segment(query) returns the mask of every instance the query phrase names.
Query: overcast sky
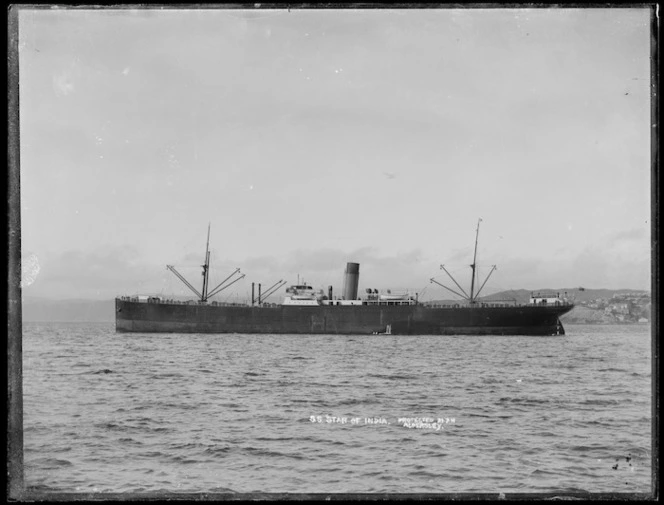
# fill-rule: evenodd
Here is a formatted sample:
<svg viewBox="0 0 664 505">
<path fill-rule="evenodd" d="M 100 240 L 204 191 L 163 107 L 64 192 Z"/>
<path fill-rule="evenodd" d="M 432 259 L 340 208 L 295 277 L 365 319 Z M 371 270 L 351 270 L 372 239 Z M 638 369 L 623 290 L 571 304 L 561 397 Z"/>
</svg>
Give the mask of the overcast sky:
<svg viewBox="0 0 664 505">
<path fill-rule="evenodd" d="M 360 287 L 424 290 L 423 299 L 448 297 L 429 277 L 447 283 L 441 263 L 468 287 L 477 222 L 481 218 L 478 257 L 481 277 L 498 265 L 485 290 L 560 288 L 650 289 L 650 38 L 648 9 L 253 10 L 20 10 L 19 17 L 22 256 L 28 274 L 23 295 L 59 298 L 109 298 L 123 294 L 186 294 L 186 289 L 164 266 L 171 263 L 199 287 L 208 223 L 211 227 L 211 282 L 215 285 L 239 266 L 246 277 L 220 296 L 221 300 L 247 296 L 253 282 L 270 285 L 281 279 L 340 290 L 346 261 L 360 262 Z"/>
</svg>

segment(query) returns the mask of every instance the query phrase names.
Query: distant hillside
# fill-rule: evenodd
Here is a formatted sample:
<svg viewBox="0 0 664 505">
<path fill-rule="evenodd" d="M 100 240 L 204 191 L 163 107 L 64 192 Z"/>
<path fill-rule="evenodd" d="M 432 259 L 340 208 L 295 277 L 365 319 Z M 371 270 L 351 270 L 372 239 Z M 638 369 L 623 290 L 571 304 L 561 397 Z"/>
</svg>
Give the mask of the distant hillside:
<svg viewBox="0 0 664 505">
<path fill-rule="evenodd" d="M 611 315 L 599 310 L 589 309 L 589 308 L 577 305 L 568 313 L 560 317 L 560 319 L 563 323 L 582 324 L 612 324 L 616 321 Z"/>
<path fill-rule="evenodd" d="M 572 310 L 560 317 L 563 323 L 584 324 L 617 324 L 650 321 L 651 317 L 651 305 L 648 297 L 644 298 L 639 296 L 647 292 L 640 290 L 620 290 L 598 289 L 560 288 L 560 289 L 520 290 L 514 290 L 499 292 L 480 299 L 486 301 L 495 301 L 500 300 L 514 302 L 518 304 L 528 304 L 531 293 L 558 293 L 576 304 Z M 616 299 L 634 298 L 646 301 L 648 303 L 633 304 L 631 308 L 624 307 L 620 309 L 613 309 Z M 438 300 L 427 303 L 438 304 L 457 304 L 460 300 Z"/>
<path fill-rule="evenodd" d="M 599 299 L 610 299 L 615 295 L 632 293 L 636 294 L 645 292 L 641 290 L 623 289 L 619 290 L 597 289 L 561 288 L 542 288 L 544 289 L 530 290 L 521 289 L 504 291 L 481 297 L 481 300 L 493 301 L 498 300 L 503 300 L 516 301 L 516 303 L 528 303 L 532 293 L 559 293 L 563 296 L 567 293 L 567 298 L 575 302 L 589 301 Z M 426 303 L 441 304 L 450 304 L 459 303 L 459 299 L 449 299 L 447 300 L 437 300 Z"/>
</svg>

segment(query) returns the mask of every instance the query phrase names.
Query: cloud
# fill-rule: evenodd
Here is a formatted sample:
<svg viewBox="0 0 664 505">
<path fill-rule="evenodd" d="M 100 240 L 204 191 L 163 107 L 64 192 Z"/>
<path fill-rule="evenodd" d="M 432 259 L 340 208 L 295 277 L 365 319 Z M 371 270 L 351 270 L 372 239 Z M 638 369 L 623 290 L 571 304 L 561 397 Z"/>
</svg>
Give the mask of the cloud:
<svg viewBox="0 0 664 505">
<path fill-rule="evenodd" d="M 614 244 L 618 243 L 623 244 L 631 244 L 638 243 L 642 244 L 650 238 L 645 228 L 632 228 L 634 229 L 622 230 L 611 235 L 606 238 L 605 244 Z"/>
<path fill-rule="evenodd" d="M 383 254 L 377 247 L 364 247 L 351 250 L 336 248 L 298 249 L 288 254 L 254 256 L 244 260 L 228 259 L 213 261 L 210 273 L 210 285 L 215 286 L 239 267 L 246 276 L 220 295 L 224 297 L 237 296 L 246 297 L 252 282 L 269 286 L 281 279 L 291 284 L 304 279 L 317 289 L 332 285 L 336 291 L 342 288 L 346 262 L 360 263 L 360 289 L 368 288 L 418 291 L 424 300 L 450 297 L 444 289 L 429 282 L 431 276 L 454 289 L 451 280 L 439 268 L 439 261 L 426 255 L 419 248 L 392 254 Z M 646 231 L 634 229 L 621 231 L 607 236 L 605 240 L 578 253 L 556 258 L 504 256 L 495 258 L 498 267 L 483 290 L 483 294 L 512 289 L 572 288 L 576 286 L 616 289 L 624 288 L 648 289 L 650 280 L 650 258 Z M 24 283 L 23 292 L 27 295 L 64 299 L 77 298 L 108 299 L 118 295 L 131 294 L 193 295 L 175 276 L 161 265 L 146 261 L 133 246 L 99 248 L 89 252 L 70 250 L 51 258 L 41 258 L 36 262 L 36 255 L 26 253 L 25 267 L 40 265 L 39 275 L 34 275 L 32 284 Z M 196 288 L 200 288 L 201 254 L 191 255 L 191 265 L 177 268 Z M 448 269 L 468 292 L 470 284 L 470 270 L 466 263 L 455 266 L 448 262 Z M 490 265 L 478 265 L 480 286 L 489 274 Z M 275 302 L 283 295 L 283 289 L 275 293 Z"/>
<path fill-rule="evenodd" d="M 422 252 L 418 249 L 392 255 L 382 255 L 375 247 L 365 247 L 349 251 L 335 248 L 299 249 L 280 257 L 272 256 L 253 257 L 238 264 L 247 275 L 247 282 L 273 282 L 282 278 L 293 284 L 299 279 L 304 279 L 317 288 L 332 285 L 337 289 L 341 289 L 346 264 L 350 262 L 360 263 L 360 285 L 379 289 L 396 288 L 406 288 L 426 283 L 431 275 L 431 264 L 423 263 Z M 224 264 L 227 270 L 236 263 L 227 260 Z"/>
<path fill-rule="evenodd" d="M 601 240 L 585 247 L 579 251 L 573 252 L 568 249 L 558 251 L 558 254 L 540 258 L 523 256 L 506 255 L 497 258 L 498 269 L 490 283 L 502 289 L 513 289 L 568 288 L 578 286 L 612 289 L 649 289 L 651 281 L 651 261 L 650 242 L 647 230 L 634 228 L 622 230 L 607 235 Z"/>
<path fill-rule="evenodd" d="M 499 265 L 486 289 L 505 283 L 510 287 L 570 284 L 626 286 L 649 281 L 647 232 L 626 229 L 648 218 L 648 49 L 647 10 L 594 12 L 440 11 L 285 12 L 209 10 L 166 11 L 139 9 L 128 11 L 33 11 L 21 23 L 21 40 L 43 52 L 22 50 L 21 121 L 22 193 L 27 209 L 23 216 L 23 245 L 40 253 L 41 274 L 27 289 L 66 293 L 131 292 L 160 286 L 165 274 L 180 289 L 178 280 L 162 266 L 177 261 L 176 237 L 206 216 L 223 223 L 224 253 L 240 261 L 212 262 L 214 275 L 222 279 L 239 265 L 250 282 L 295 281 L 298 274 L 317 284 L 339 284 L 347 261 L 361 262 L 360 282 L 374 288 L 426 284 L 442 262 L 468 286 L 475 224 L 461 211 L 472 201 L 479 215 L 493 216 L 507 261 L 479 250 L 478 264 L 485 259 Z M 134 257 L 108 257 L 104 249 L 91 250 L 110 236 L 116 244 L 134 244 L 143 250 Z M 204 242 L 202 234 L 185 275 L 199 285 Z M 62 251 L 62 257 L 42 263 L 41 250 Z M 582 250 L 605 233 L 624 228 L 599 245 Z M 404 249 L 417 246 L 439 257 L 432 260 Z M 66 249 L 88 250 L 66 257 Z"/>
<path fill-rule="evenodd" d="M 24 294 L 62 299 L 77 298 L 111 298 L 117 295 L 138 293 L 144 290 L 158 290 L 165 273 L 161 268 L 143 262 L 134 247 L 106 247 L 97 249 L 92 252 L 84 252 L 72 250 L 66 251 L 51 258 L 42 259 L 40 274 L 31 285 L 24 287 Z"/>
<path fill-rule="evenodd" d="M 650 242 L 646 231 L 642 229 L 630 229 L 617 232 L 608 236 L 605 240 L 587 247 L 570 263 L 570 274 L 573 272 L 583 280 L 579 285 L 598 287 L 649 289 L 651 274 L 651 255 Z"/>
<path fill-rule="evenodd" d="M 428 279 L 435 273 L 433 268 L 434 262 L 425 262 L 421 251 L 417 249 L 392 255 L 382 255 L 376 248 L 366 247 L 348 251 L 336 248 L 300 249 L 280 255 L 268 255 L 254 256 L 244 260 L 231 259 L 214 262 L 211 269 L 210 281 L 213 285 L 221 281 L 237 267 L 247 276 L 228 292 L 235 290 L 242 293 L 250 289 L 251 283 L 262 283 L 264 287 L 280 280 L 286 280 L 289 285 L 304 280 L 317 288 L 325 288 L 332 284 L 336 290 L 342 288 L 345 269 L 348 262 L 356 262 L 360 264 L 360 286 L 382 289 L 401 289 L 412 288 L 428 283 Z M 200 275 L 200 270 L 192 267 L 189 271 L 180 270 L 190 281 L 194 274 Z"/>
</svg>

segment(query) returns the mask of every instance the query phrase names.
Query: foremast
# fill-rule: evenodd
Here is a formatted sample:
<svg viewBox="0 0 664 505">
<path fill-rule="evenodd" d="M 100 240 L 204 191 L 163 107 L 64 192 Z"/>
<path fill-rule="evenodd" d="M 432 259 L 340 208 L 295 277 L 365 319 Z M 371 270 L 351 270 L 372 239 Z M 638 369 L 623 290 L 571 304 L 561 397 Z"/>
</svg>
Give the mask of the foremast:
<svg viewBox="0 0 664 505">
<path fill-rule="evenodd" d="M 480 293 L 491 275 L 496 269 L 496 265 L 493 265 L 491 270 L 480 287 L 475 294 L 475 285 L 477 273 L 476 272 L 476 262 L 479 231 L 480 224 L 483 220 L 479 218 L 476 230 L 476 237 L 474 249 L 473 261 L 470 266 L 472 271 L 470 294 L 469 296 L 449 272 L 445 269 L 444 265 L 440 265 L 440 267 L 451 279 L 461 292 L 460 293 L 446 286 L 432 278 L 429 281 L 436 284 L 464 299 L 471 305 L 476 304 Z"/>
<path fill-rule="evenodd" d="M 208 229 L 206 247 L 206 251 L 204 264 L 202 265 L 203 273 L 202 271 L 203 281 L 203 285 L 201 293 L 201 302 L 205 302 L 208 298 L 208 286 L 209 272 L 209 261 L 210 255 L 209 248 L 210 226 L 209 222 Z"/>
<path fill-rule="evenodd" d="M 208 228 L 204 265 L 201 265 L 202 270 L 203 282 L 201 291 L 199 291 L 180 274 L 173 265 L 167 265 L 167 269 L 174 273 L 199 299 L 199 302 L 205 303 L 213 296 L 219 293 L 244 277 L 246 276 L 242 274 L 231 282 L 227 283 L 231 278 L 240 273 L 240 269 L 238 268 L 219 284 L 210 291 L 209 286 L 210 254 L 209 248 L 210 227 L 210 222 Z"/>
<path fill-rule="evenodd" d="M 472 270 L 470 300 L 471 303 L 474 303 L 474 288 L 476 273 L 476 260 L 477 250 L 479 231 L 479 226 L 482 218 L 479 218 L 476 231 L 476 237 L 474 251 L 473 262 L 470 266 Z"/>
</svg>

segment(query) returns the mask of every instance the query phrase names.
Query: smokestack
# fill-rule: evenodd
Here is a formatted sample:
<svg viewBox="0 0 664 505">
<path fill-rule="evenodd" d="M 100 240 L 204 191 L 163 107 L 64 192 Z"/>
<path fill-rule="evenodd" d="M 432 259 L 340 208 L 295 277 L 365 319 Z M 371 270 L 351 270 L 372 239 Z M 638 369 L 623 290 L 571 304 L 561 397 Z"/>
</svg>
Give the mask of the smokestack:
<svg viewBox="0 0 664 505">
<path fill-rule="evenodd" d="M 330 284 L 330 286 L 328 286 L 328 299 L 331 300 L 333 299 L 333 288 Z"/>
<path fill-rule="evenodd" d="M 354 300 L 357 298 L 359 279 L 359 263 L 353 263 L 349 262 L 346 266 L 344 281 L 343 296 L 344 300 Z"/>
</svg>

